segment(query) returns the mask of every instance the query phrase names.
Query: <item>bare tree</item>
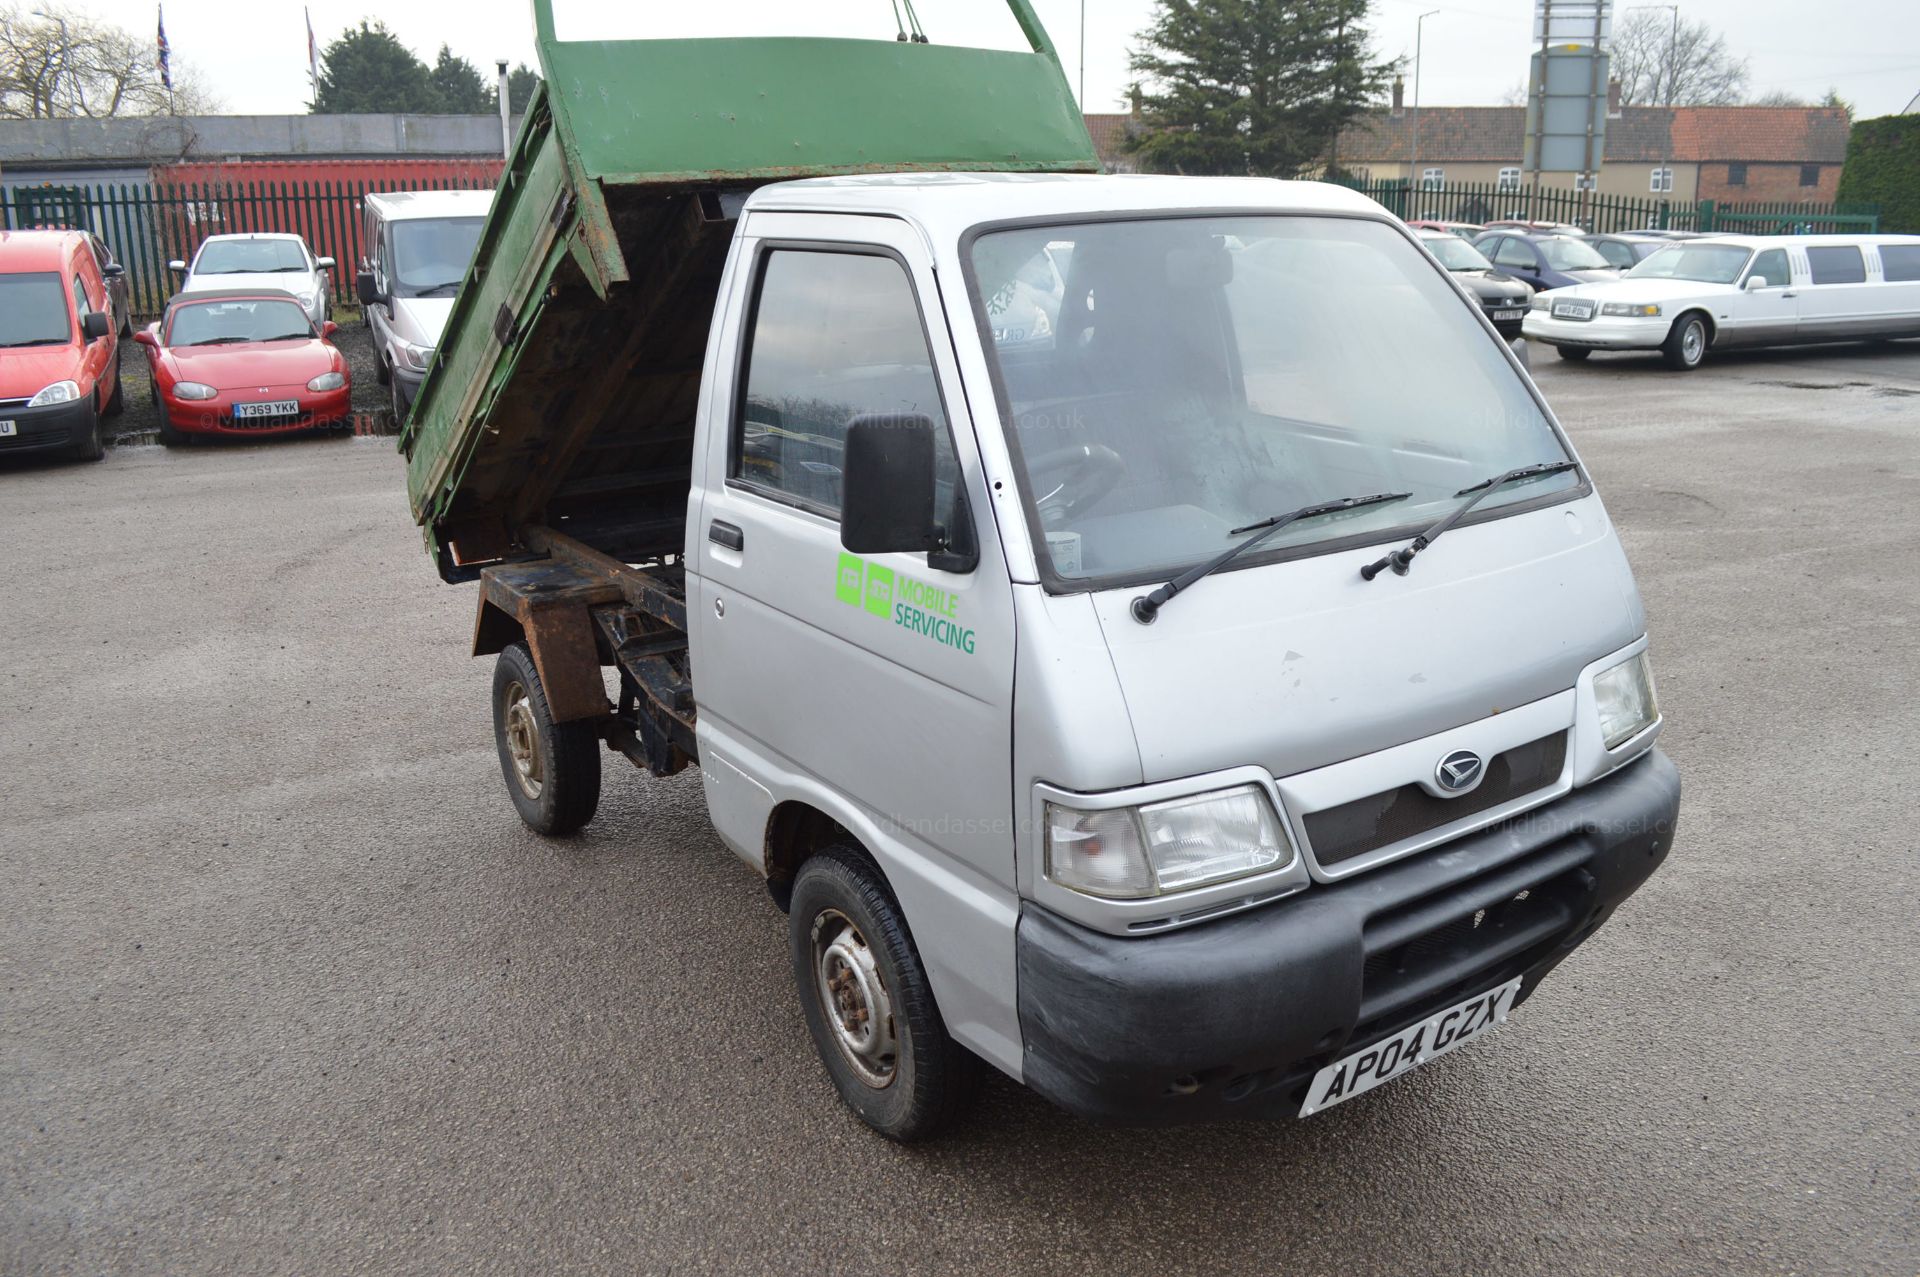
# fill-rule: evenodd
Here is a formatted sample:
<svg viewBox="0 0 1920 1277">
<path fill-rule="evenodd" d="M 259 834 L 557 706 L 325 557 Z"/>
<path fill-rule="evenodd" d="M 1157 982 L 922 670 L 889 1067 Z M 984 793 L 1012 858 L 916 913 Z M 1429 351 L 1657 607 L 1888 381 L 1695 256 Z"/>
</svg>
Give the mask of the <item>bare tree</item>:
<svg viewBox="0 0 1920 1277">
<path fill-rule="evenodd" d="M 1621 82 L 1621 102 L 1628 105 L 1732 105 L 1743 101 L 1748 77 L 1747 60 L 1733 56 L 1727 49 L 1724 38 L 1703 22 L 1680 20 L 1676 27 L 1669 13 L 1651 10 L 1633 11 L 1615 26 L 1612 48 L 1612 75 Z"/>
<path fill-rule="evenodd" d="M 0 118 L 110 117 L 168 114 L 204 114 L 219 110 L 220 105 L 192 70 L 175 59 L 172 68 L 173 90 L 170 96 L 159 76 L 156 41 L 59 5 L 45 5 L 40 14 L 25 12 L 17 3 L 0 4 Z"/>
<path fill-rule="evenodd" d="M 1510 107 L 1527 106 L 1529 99 L 1529 90 L 1526 81 L 1519 81 L 1509 86 L 1498 95 L 1497 104 Z"/>
</svg>

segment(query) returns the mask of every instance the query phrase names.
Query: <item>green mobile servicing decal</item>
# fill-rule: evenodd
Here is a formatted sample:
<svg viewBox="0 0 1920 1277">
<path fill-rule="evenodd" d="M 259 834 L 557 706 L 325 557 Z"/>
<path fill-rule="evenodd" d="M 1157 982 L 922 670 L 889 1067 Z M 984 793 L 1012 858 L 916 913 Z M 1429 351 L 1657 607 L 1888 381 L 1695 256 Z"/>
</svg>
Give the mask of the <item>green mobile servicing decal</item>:
<svg viewBox="0 0 1920 1277">
<path fill-rule="evenodd" d="M 943 645 L 971 654 L 975 651 L 975 631 L 957 622 L 958 599 L 957 595 L 883 566 L 867 563 L 854 554 L 842 553 L 839 557 L 835 595 L 841 602 L 856 606 Z"/>
</svg>

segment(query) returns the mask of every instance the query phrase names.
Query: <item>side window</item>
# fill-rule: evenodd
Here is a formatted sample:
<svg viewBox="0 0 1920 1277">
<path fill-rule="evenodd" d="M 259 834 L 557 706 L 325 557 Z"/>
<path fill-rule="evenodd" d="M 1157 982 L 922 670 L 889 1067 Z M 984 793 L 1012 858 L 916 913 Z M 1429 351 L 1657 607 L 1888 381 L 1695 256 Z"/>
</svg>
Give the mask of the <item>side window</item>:
<svg viewBox="0 0 1920 1277">
<path fill-rule="evenodd" d="M 1531 269 L 1537 265 L 1533 248 L 1524 241 L 1510 237 L 1503 237 L 1499 243 L 1494 260 L 1496 264 Z"/>
<path fill-rule="evenodd" d="M 1637 263 L 1632 248 L 1622 242 L 1602 240 L 1593 245 L 1600 254 L 1610 263 L 1622 269 L 1628 269 Z"/>
<path fill-rule="evenodd" d="M 847 424 L 865 414 L 921 413 L 937 424 L 936 477 L 942 496 L 950 504 L 958 487 L 957 466 L 916 298 L 907 272 L 895 258 L 871 253 L 778 249 L 764 257 L 748 343 L 744 393 L 735 417 L 730 477 L 820 513 L 837 515 L 841 502 L 841 463 Z"/>
<path fill-rule="evenodd" d="M 1905 245 L 1881 244 L 1878 250 L 1882 265 L 1883 277 L 1887 282 L 1907 282 L 1920 281 L 1920 245 L 1909 244 Z"/>
<path fill-rule="evenodd" d="M 76 274 L 72 280 L 72 291 L 74 300 L 76 324 L 88 313 L 95 308 L 89 301 L 84 283 L 80 275 Z"/>
<path fill-rule="evenodd" d="M 1814 285 L 1860 283 L 1866 280 L 1864 261 L 1860 250 L 1853 246 L 1830 246 L 1826 247 L 1810 247 L 1806 250 L 1811 270 L 1811 280 Z"/>
<path fill-rule="evenodd" d="M 1748 273 L 1749 277 L 1764 276 L 1769 287 L 1783 287 L 1791 284 L 1791 273 L 1786 253 L 1784 249 L 1772 249 L 1758 253 Z"/>
</svg>

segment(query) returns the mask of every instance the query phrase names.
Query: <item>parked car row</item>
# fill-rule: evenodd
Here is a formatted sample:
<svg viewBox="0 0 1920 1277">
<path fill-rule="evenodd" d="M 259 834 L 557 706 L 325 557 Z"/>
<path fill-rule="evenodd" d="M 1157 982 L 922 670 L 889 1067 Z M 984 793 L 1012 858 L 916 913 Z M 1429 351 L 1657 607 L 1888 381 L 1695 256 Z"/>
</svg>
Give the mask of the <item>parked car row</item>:
<svg viewBox="0 0 1920 1277">
<path fill-rule="evenodd" d="M 1595 350 L 1659 350 L 1671 368 L 1698 368 L 1710 349 L 1920 337 L 1920 236 L 1817 236 L 1724 236 L 1670 242 L 1621 275 L 1579 282 L 1536 295 L 1522 326 L 1526 337 L 1553 345 L 1564 359 L 1583 360 Z"/>
</svg>

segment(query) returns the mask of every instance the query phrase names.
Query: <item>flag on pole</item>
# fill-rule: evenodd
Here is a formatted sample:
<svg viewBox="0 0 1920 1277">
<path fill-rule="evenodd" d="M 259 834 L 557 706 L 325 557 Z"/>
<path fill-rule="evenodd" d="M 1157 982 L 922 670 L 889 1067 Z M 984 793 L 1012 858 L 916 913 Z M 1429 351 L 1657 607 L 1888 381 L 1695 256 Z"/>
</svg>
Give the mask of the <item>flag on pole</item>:
<svg viewBox="0 0 1920 1277">
<path fill-rule="evenodd" d="M 319 91 L 321 72 L 321 58 L 311 21 L 310 10 L 302 10 L 306 17 L 309 69 L 312 84 L 316 97 Z"/>
<path fill-rule="evenodd" d="M 170 48 L 164 28 L 164 14 L 162 6 L 157 6 L 158 19 L 157 38 L 157 61 L 159 76 L 164 88 L 170 93 L 172 88 L 170 70 Z"/>
</svg>

